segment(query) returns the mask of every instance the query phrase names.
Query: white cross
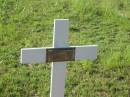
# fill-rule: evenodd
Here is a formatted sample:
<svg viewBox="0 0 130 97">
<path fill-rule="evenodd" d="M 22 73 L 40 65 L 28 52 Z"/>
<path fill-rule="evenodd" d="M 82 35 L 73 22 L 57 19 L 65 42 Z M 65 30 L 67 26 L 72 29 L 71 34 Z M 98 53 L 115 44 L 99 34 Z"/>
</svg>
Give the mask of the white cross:
<svg viewBox="0 0 130 97">
<path fill-rule="evenodd" d="M 69 24 L 69 20 L 67 19 L 56 19 L 54 22 L 54 26 L 53 43 L 53 47 L 43 48 L 27 48 L 21 49 L 21 63 L 26 64 L 43 63 L 48 62 L 52 62 L 51 79 L 50 97 L 64 97 L 65 78 L 66 72 L 66 61 L 79 60 L 86 60 L 84 59 L 95 60 L 97 57 L 97 45 L 93 45 L 77 46 L 70 46 L 70 48 L 67 42 L 68 40 Z M 71 59 L 68 59 L 69 58 Z"/>
</svg>

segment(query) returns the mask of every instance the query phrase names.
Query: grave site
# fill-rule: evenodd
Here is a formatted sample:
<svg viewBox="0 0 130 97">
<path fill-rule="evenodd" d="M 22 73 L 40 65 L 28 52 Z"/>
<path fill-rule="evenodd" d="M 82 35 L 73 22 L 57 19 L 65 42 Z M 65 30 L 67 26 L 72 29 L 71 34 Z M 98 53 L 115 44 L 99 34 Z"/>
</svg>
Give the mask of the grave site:
<svg viewBox="0 0 130 97">
<path fill-rule="evenodd" d="M 1 0 L 0 3 L 0 59 L 0 97 L 129 97 L 130 95 L 130 10 L 130 0 L 48 0 Z"/>
</svg>

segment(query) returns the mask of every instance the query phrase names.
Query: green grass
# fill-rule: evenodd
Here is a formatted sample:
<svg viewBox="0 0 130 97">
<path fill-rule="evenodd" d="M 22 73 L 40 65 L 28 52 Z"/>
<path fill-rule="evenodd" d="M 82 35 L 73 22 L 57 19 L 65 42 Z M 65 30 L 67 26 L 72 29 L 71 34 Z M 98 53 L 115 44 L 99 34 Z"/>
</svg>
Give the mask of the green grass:
<svg viewBox="0 0 130 97">
<path fill-rule="evenodd" d="M 51 68 L 50 64 L 38 64 L 30 66 L 25 65 L 21 65 L 19 61 L 20 59 L 20 49 L 27 47 L 41 47 L 52 46 L 53 24 L 54 19 L 59 18 L 68 18 L 70 21 L 70 32 L 69 45 L 78 45 L 97 44 L 99 52 L 98 53 L 98 58 L 95 62 L 87 61 L 83 61 L 69 62 L 67 65 L 67 73 L 65 93 L 65 97 L 130 97 L 130 10 L 130 0 L 48 0 L 0 0 L 0 97 L 49 97 L 50 77 L 50 72 Z"/>
</svg>

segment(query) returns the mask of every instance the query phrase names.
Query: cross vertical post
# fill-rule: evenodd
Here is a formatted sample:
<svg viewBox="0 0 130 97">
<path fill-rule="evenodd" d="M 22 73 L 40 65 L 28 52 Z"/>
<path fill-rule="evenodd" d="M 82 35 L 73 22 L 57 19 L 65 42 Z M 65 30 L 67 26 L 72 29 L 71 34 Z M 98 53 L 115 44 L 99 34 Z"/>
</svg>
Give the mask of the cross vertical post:
<svg viewBox="0 0 130 97">
<path fill-rule="evenodd" d="M 54 62 L 52 63 L 51 74 L 51 86 L 50 93 L 50 97 L 64 97 L 65 80 L 66 72 L 66 62 Z M 67 19 L 56 19 L 54 22 L 54 28 L 53 43 L 53 47 L 56 48 L 63 48 L 68 46 L 67 42 L 68 38 L 69 26 L 69 20 Z"/>
</svg>

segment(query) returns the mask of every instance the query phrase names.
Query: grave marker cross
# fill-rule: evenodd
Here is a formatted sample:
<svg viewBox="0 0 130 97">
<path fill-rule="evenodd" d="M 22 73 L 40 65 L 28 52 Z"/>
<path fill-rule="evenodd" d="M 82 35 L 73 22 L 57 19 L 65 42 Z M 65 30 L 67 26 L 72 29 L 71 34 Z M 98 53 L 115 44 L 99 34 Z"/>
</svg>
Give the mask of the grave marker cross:
<svg viewBox="0 0 130 97">
<path fill-rule="evenodd" d="M 69 47 L 67 43 L 68 38 L 69 26 L 69 20 L 67 19 L 56 19 L 54 23 L 54 27 L 53 42 L 53 47 L 43 48 L 25 48 L 21 49 L 21 63 L 26 64 L 40 63 L 49 62 L 54 62 L 52 63 L 51 78 L 51 82 L 50 97 L 64 97 L 65 78 L 66 72 L 66 61 L 80 60 L 87 59 L 93 60 L 97 58 L 97 45 L 93 45 L 79 46 L 71 46 Z"/>
</svg>

